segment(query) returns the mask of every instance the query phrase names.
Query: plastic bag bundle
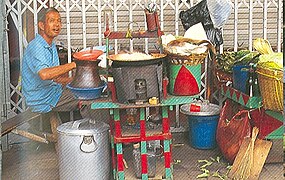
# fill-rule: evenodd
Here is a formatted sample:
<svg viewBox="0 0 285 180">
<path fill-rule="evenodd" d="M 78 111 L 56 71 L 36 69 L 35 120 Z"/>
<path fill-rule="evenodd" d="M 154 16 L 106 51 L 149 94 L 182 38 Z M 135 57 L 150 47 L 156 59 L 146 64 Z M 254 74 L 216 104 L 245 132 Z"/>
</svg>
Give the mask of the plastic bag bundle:
<svg viewBox="0 0 285 180">
<path fill-rule="evenodd" d="M 223 38 L 221 29 L 215 28 L 210 28 L 212 29 L 208 29 L 206 32 L 208 39 L 216 46 L 222 45 L 223 43 Z"/>
<path fill-rule="evenodd" d="M 206 31 L 214 27 L 207 7 L 207 1 L 205 0 L 203 0 L 197 4 L 189 9 L 185 11 L 181 11 L 179 15 L 180 18 L 183 26 L 185 30 L 198 23 L 201 22 L 203 26 Z"/>
<path fill-rule="evenodd" d="M 206 32 L 207 36 L 207 37 L 213 44 L 217 46 L 223 44 L 223 40 L 221 28 L 225 24 L 229 17 L 231 12 L 231 5 L 229 0 L 203 0 L 197 4 L 189 9 L 185 11 L 181 11 L 179 15 L 180 18 L 183 26 L 185 30 L 189 29 L 192 26 L 196 24 L 201 22 Z"/>
<path fill-rule="evenodd" d="M 229 17 L 231 13 L 232 8 L 231 5 L 231 1 L 229 0 L 207 0 L 207 6 L 209 10 L 209 14 L 213 23 L 214 28 L 218 28 L 218 29 L 222 28 L 224 24 L 225 24 Z"/>
</svg>

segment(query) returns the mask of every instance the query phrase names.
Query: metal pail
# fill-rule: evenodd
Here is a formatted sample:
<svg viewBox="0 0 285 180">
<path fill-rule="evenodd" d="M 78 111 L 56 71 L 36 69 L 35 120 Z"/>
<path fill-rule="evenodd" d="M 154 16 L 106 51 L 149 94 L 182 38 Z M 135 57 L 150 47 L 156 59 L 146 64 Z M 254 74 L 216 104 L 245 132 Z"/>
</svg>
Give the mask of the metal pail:
<svg viewBox="0 0 285 180">
<path fill-rule="evenodd" d="M 60 180 L 85 180 L 89 179 L 96 180 L 109 180 L 111 172 L 111 155 L 110 150 L 109 131 L 109 127 L 106 123 L 100 122 L 96 122 L 94 123 L 88 118 L 76 121 L 64 123 L 57 128 L 58 134 L 58 147 L 59 169 Z"/>
</svg>

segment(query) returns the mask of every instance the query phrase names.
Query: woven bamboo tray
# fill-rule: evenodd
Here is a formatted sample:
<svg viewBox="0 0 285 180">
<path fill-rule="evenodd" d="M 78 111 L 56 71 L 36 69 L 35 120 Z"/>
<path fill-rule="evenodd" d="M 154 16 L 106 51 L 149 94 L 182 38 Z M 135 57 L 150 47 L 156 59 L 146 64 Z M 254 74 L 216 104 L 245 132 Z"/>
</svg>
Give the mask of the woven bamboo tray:
<svg viewBox="0 0 285 180">
<path fill-rule="evenodd" d="M 215 49 L 210 41 L 206 40 L 195 40 L 187 38 L 181 38 L 172 41 L 167 44 L 167 46 L 164 46 L 164 51 L 168 56 L 170 59 L 172 64 L 180 64 L 195 65 L 203 63 L 204 59 L 208 56 L 209 50 L 210 49 L 215 55 L 216 53 Z M 185 42 L 190 43 L 196 45 L 202 45 L 204 42 L 208 49 L 206 52 L 200 54 L 190 53 L 188 54 L 190 55 L 175 54 L 171 52 L 171 48 L 174 46 L 178 46 L 180 43 L 184 43 Z"/>
<path fill-rule="evenodd" d="M 283 81 L 282 83 L 283 77 L 283 72 L 280 70 L 275 70 L 258 67 L 257 68 L 258 78 L 260 90 L 263 101 L 263 105 L 264 109 L 267 109 L 275 111 L 283 111 L 284 106 L 283 105 Z"/>
</svg>

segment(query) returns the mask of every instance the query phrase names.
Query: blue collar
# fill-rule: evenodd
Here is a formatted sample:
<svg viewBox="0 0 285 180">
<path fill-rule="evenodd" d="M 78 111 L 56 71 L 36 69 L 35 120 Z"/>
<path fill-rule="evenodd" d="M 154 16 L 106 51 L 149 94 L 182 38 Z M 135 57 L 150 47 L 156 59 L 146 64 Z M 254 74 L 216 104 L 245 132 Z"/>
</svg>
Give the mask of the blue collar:
<svg viewBox="0 0 285 180">
<path fill-rule="evenodd" d="M 55 42 L 52 42 L 51 47 L 40 34 L 36 34 L 36 38 L 38 38 L 40 43 L 45 47 L 43 48 L 49 49 L 55 46 Z"/>
</svg>

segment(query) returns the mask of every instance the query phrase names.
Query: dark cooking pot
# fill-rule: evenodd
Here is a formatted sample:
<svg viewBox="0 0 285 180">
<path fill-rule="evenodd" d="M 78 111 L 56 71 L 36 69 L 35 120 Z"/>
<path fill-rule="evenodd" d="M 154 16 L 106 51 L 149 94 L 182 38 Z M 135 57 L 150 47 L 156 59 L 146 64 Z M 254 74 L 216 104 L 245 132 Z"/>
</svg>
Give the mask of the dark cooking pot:
<svg viewBox="0 0 285 180">
<path fill-rule="evenodd" d="M 151 54 L 152 57 L 148 59 L 142 59 L 136 58 L 129 60 L 131 59 L 122 59 L 122 54 L 112 54 L 114 55 L 109 55 L 107 58 L 112 61 L 112 67 L 117 68 L 115 67 L 130 66 L 144 66 L 149 65 L 162 63 L 166 56 L 166 54 Z"/>
<path fill-rule="evenodd" d="M 73 54 L 74 60 L 76 64 L 76 72 L 75 76 L 73 80 L 70 84 L 71 87 L 78 88 L 93 88 L 97 87 L 102 86 L 102 82 L 99 75 L 98 64 L 100 61 L 96 59 L 102 54 L 103 54 L 103 51 L 99 50 L 89 50 L 87 51 L 77 52 Z"/>
</svg>

